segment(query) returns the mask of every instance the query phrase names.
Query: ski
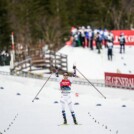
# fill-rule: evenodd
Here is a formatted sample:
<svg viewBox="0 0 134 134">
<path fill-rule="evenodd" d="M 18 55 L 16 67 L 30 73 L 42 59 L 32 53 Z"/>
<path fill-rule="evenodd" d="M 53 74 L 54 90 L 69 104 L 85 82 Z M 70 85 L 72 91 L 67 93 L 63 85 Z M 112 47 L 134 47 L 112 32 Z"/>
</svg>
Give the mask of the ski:
<svg viewBox="0 0 134 134">
<path fill-rule="evenodd" d="M 68 126 L 73 125 L 74 126 L 81 125 L 83 124 L 58 124 L 58 126 Z"/>
<path fill-rule="evenodd" d="M 67 124 L 61 123 L 63 124 L 58 124 L 58 126 L 67 126 L 71 124 Z"/>
</svg>

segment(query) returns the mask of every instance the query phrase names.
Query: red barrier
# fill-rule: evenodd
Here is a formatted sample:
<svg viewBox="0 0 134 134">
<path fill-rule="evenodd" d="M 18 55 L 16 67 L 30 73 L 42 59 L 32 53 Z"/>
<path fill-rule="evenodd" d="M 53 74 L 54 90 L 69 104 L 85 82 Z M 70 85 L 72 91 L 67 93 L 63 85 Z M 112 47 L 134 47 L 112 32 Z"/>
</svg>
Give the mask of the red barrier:
<svg viewBox="0 0 134 134">
<path fill-rule="evenodd" d="M 117 87 L 124 88 L 134 89 L 134 75 L 126 74 L 111 73 L 107 73 L 106 71 L 105 76 L 105 86 Z"/>
<path fill-rule="evenodd" d="M 118 39 L 121 33 L 125 33 L 124 34 L 126 41 L 126 45 L 134 45 L 134 30 L 114 30 L 110 31 L 114 34 L 114 45 L 119 45 Z"/>
<path fill-rule="evenodd" d="M 71 46 L 73 42 L 73 37 L 70 37 L 70 40 L 66 42 L 66 45 Z"/>
</svg>

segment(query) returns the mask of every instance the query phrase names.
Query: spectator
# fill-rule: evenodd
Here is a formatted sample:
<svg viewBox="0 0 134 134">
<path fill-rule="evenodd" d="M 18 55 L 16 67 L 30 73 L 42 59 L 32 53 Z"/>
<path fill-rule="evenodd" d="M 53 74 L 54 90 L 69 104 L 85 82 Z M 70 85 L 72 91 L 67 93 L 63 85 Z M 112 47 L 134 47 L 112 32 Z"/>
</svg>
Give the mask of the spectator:
<svg viewBox="0 0 134 134">
<path fill-rule="evenodd" d="M 81 29 L 80 28 L 80 33 L 81 43 L 84 48 L 85 46 L 85 27 L 83 25 Z"/>
<path fill-rule="evenodd" d="M 85 28 L 85 47 L 89 47 L 90 40 L 91 36 L 91 30 L 90 26 L 87 26 L 86 30 Z"/>
<path fill-rule="evenodd" d="M 103 42 L 105 49 L 107 46 L 107 40 L 108 32 L 105 28 L 104 30 L 104 44 Z"/>
<path fill-rule="evenodd" d="M 2 66 L 11 64 L 10 63 L 10 53 L 9 55 L 8 51 L 3 50 L 0 54 L 0 65 Z"/>
<path fill-rule="evenodd" d="M 90 49 L 93 50 L 93 45 L 94 35 L 94 31 L 92 30 L 90 34 Z"/>
<path fill-rule="evenodd" d="M 78 47 L 79 45 L 79 37 L 78 33 L 79 32 L 75 33 L 74 37 L 74 41 L 73 45 L 74 47 Z"/>
<path fill-rule="evenodd" d="M 0 55 L 1 55 L 1 63 L 2 61 L 1 65 L 4 66 L 5 64 L 6 58 L 6 54 L 5 50 L 3 50 Z"/>
<path fill-rule="evenodd" d="M 107 43 L 108 53 L 107 51 L 108 60 L 111 60 L 112 62 L 113 49 L 112 51 L 113 47 L 113 37 L 111 33 L 109 31 L 109 33 L 107 37 Z"/>
<path fill-rule="evenodd" d="M 102 50 L 102 46 L 104 38 L 104 32 L 100 27 L 99 31 L 100 35 L 100 47 Z"/>
<path fill-rule="evenodd" d="M 118 40 L 120 44 L 120 53 L 122 53 L 122 50 L 125 54 L 125 45 L 126 41 L 125 40 L 124 33 L 121 33 L 119 39 Z"/>
<path fill-rule="evenodd" d="M 6 58 L 5 65 L 10 65 L 10 60 L 11 58 L 9 53 L 6 49 L 6 55 L 5 53 Z"/>
<path fill-rule="evenodd" d="M 96 40 L 96 47 L 98 50 L 98 54 L 102 53 L 100 51 L 101 47 L 101 43 L 100 34 L 101 33 L 97 32 L 95 40 Z"/>
</svg>

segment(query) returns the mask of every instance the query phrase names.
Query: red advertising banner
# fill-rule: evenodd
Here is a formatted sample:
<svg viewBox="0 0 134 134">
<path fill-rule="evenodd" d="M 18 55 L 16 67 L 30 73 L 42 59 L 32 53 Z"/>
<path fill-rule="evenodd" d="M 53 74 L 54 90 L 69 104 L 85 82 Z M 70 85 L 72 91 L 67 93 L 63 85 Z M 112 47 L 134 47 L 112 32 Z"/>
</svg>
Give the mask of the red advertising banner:
<svg viewBox="0 0 134 134">
<path fill-rule="evenodd" d="M 121 33 L 125 33 L 124 34 L 126 41 L 126 45 L 134 45 L 134 30 L 112 30 L 111 32 L 113 33 L 114 37 L 114 45 L 119 45 L 119 43 L 118 39 Z"/>
<path fill-rule="evenodd" d="M 106 71 L 105 76 L 105 86 L 109 86 L 116 87 L 125 88 L 134 89 L 134 75 L 126 74 L 111 73 L 107 73 Z"/>
</svg>

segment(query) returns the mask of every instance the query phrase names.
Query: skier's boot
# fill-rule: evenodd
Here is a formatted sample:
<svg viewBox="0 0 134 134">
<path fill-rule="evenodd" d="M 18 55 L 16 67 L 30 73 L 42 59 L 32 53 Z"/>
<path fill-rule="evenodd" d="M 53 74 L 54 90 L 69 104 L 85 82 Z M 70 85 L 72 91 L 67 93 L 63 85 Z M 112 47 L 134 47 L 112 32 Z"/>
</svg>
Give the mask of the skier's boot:
<svg viewBox="0 0 134 134">
<path fill-rule="evenodd" d="M 64 120 L 63 124 L 67 124 L 66 114 L 65 111 L 62 111 L 63 118 Z"/>
<path fill-rule="evenodd" d="M 74 124 L 78 125 L 76 124 L 78 124 L 76 120 L 75 113 L 73 112 L 71 112 L 73 118 Z"/>
</svg>

